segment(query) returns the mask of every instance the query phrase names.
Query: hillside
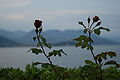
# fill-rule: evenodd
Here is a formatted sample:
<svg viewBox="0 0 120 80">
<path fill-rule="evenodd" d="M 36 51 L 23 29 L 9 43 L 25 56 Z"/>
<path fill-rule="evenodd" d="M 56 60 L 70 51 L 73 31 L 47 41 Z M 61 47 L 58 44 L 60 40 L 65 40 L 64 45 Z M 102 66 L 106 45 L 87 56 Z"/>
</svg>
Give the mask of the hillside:
<svg viewBox="0 0 120 80">
<path fill-rule="evenodd" d="M 14 39 L 16 39 L 20 37 L 20 36 L 13 32 L 1 29 L 0 30 L 0 36 L 2 36 L 6 38 L 10 39 L 14 41 Z"/>
<path fill-rule="evenodd" d="M 62 31 L 58 30 L 49 30 L 47 31 L 43 31 L 41 34 L 46 38 L 48 42 L 53 44 L 56 45 L 72 45 L 76 43 L 71 40 L 75 38 L 78 37 L 83 34 L 83 31 L 81 30 L 66 30 Z M 33 44 L 35 43 L 32 38 L 33 37 L 35 36 L 35 32 L 36 31 L 32 30 L 29 32 L 18 31 L 12 32 L 4 30 L 0 30 L 0 35 L 4 37 L 4 38 L 12 40 L 14 42 L 20 43 L 21 44 L 25 46 L 35 45 Z M 98 36 L 97 36 L 93 34 L 92 36 L 94 41 L 96 42 L 94 44 L 100 45 L 111 44 L 120 44 L 114 41 L 110 40 L 109 39 Z M 9 41 L 8 40 L 9 44 L 13 42 Z M 0 38 L 2 41 L 2 37 Z M 8 44 L 7 42 L 6 44 Z"/>
<path fill-rule="evenodd" d="M 20 46 L 21 44 L 11 40 L 4 37 L 0 36 L 0 47 L 4 47 L 8 46 L 6 47 L 13 46 Z"/>
<path fill-rule="evenodd" d="M 53 44 L 59 45 L 63 45 L 67 44 L 70 45 L 68 44 L 73 45 L 74 43 L 72 39 L 76 38 L 77 37 L 78 37 L 83 34 L 82 30 L 67 30 L 63 31 L 55 30 L 50 30 L 42 32 L 42 34 L 47 40 L 49 42 Z M 93 39 L 95 42 L 94 44 L 102 45 L 109 44 L 118 44 L 118 43 L 108 39 L 94 35 L 92 35 Z M 25 40 L 23 41 L 27 41 L 24 43 L 29 44 L 33 44 L 33 42 L 32 37 L 35 36 L 34 30 L 31 31 L 21 38 Z"/>
</svg>

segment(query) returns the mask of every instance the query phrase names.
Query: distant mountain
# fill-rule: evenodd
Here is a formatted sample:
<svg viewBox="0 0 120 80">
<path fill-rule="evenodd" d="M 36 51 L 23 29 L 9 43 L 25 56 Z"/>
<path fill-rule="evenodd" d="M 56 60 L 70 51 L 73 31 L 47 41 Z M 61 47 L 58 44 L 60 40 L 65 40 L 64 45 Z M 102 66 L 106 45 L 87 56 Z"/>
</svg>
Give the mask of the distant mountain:
<svg viewBox="0 0 120 80">
<path fill-rule="evenodd" d="M 75 43 L 74 41 L 73 43 L 73 39 L 77 37 L 78 37 L 83 34 L 83 31 L 81 30 L 67 30 L 63 31 L 55 30 L 50 30 L 42 32 L 42 34 L 47 40 L 49 42 L 53 44 L 57 44 L 61 45 L 68 44 L 69 45 L 70 44 L 71 45 Z M 119 44 L 117 42 L 111 41 L 111 40 L 100 37 L 101 36 L 92 35 L 92 37 L 95 42 L 94 44 L 104 45 L 105 44 Z M 23 41 L 27 41 L 24 43 L 29 44 L 34 44 L 33 41 L 32 37 L 36 35 L 35 34 L 34 30 L 31 31 L 23 37 L 21 38 L 25 40 Z"/>
<path fill-rule="evenodd" d="M 17 31 L 13 32 L 13 33 L 20 37 L 22 37 L 28 33 L 29 32 L 21 31 Z"/>
<path fill-rule="evenodd" d="M 0 36 L 2 36 L 6 38 L 10 39 L 14 41 L 16 39 L 20 37 L 20 36 L 13 32 L 8 31 L 6 30 L 0 29 Z"/>
<path fill-rule="evenodd" d="M 14 46 L 20 46 L 21 44 L 11 40 L 6 38 L 2 36 L 0 36 L 0 47 L 6 47 L 11 46 L 9 47 Z"/>
<path fill-rule="evenodd" d="M 31 30 L 31 31 L 27 33 L 23 36 L 20 38 L 19 38 L 18 42 L 19 42 L 24 45 L 34 45 L 35 41 L 34 43 L 33 38 L 35 35 L 35 30 Z"/>
<path fill-rule="evenodd" d="M 44 36 L 45 36 L 48 41 L 52 43 L 56 43 L 68 41 L 72 41 L 72 39 L 76 38 L 77 36 L 78 38 L 80 34 L 82 34 L 81 30 L 67 30 L 63 31 L 55 30 L 48 30 L 50 31 L 46 31 L 42 33 L 43 35 Z"/>
<path fill-rule="evenodd" d="M 0 36 L 4 36 L 3 37 L 11 40 L 15 42 L 23 44 L 21 42 L 22 39 L 21 38 L 29 32 L 21 31 L 17 31 L 13 32 L 1 29 L 0 30 Z M 24 39 L 23 38 L 23 40 L 24 40 Z"/>
<path fill-rule="evenodd" d="M 74 40 L 73 39 L 77 37 L 78 37 L 83 34 L 83 31 L 81 30 L 67 30 L 63 31 L 57 30 L 50 30 L 46 31 L 43 31 L 41 34 L 46 38 L 48 42 L 53 44 L 56 45 L 72 45 L 76 43 L 72 41 Z M 0 28 L 0 35 L 11 40 L 16 42 L 21 43 L 21 44 L 26 46 L 27 45 L 35 45 L 33 44 L 37 42 L 34 42 L 32 37 L 36 36 L 35 34 L 35 30 L 31 30 L 30 32 L 26 32 L 20 31 L 12 32 L 4 30 L 1 30 Z M 95 42 L 94 44 L 104 45 L 107 44 L 120 44 L 118 43 L 113 41 L 99 36 L 93 34 L 92 37 Z"/>
<path fill-rule="evenodd" d="M 103 37 L 116 42 L 120 43 L 120 35 L 118 34 L 114 35 L 111 36 L 113 37 L 109 36 L 103 36 Z"/>
</svg>

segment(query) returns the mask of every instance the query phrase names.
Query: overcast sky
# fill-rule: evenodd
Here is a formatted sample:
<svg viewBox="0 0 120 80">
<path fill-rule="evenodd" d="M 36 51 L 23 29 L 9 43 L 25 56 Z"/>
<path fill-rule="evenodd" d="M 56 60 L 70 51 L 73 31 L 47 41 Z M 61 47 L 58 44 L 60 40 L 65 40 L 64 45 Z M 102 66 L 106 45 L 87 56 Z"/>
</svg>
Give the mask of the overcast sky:
<svg viewBox="0 0 120 80">
<path fill-rule="evenodd" d="M 39 19 L 43 21 L 44 30 L 55 29 L 61 30 L 72 29 L 80 29 L 81 27 L 78 23 L 78 21 L 86 21 L 86 19 L 89 15 L 90 16 L 92 17 L 96 15 L 99 16 L 103 23 L 103 25 L 109 27 L 112 31 L 112 33 L 116 33 L 116 32 L 120 33 L 120 8 L 120 0 L 0 0 L 0 29 L 3 29 L 13 31 L 20 30 L 29 31 L 33 29 L 35 29 L 34 28 L 33 24 L 35 19 Z"/>
</svg>

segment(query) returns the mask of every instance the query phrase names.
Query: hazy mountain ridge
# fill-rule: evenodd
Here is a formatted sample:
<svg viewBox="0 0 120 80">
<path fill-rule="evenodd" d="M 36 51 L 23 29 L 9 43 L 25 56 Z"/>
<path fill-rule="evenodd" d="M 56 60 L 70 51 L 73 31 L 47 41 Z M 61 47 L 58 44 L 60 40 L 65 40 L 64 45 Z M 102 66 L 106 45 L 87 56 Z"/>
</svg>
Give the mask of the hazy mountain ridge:
<svg viewBox="0 0 120 80">
<path fill-rule="evenodd" d="M 47 40 L 49 42 L 55 45 L 72 45 L 76 43 L 72 41 L 74 40 L 73 39 L 77 37 L 78 37 L 83 34 L 83 31 L 81 30 L 66 30 L 62 31 L 58 30 L 47 30 L 49 31 L 44 31 L 41 33 Z M 25 46 L 28 45 L 32 45 L 36 42 L 34 42 L 32 37 L 36 36 L 35 35 L 35 30 L 31 30 L 30 32 L 18 31 L 12 32 L 4 30 L 1 30 L 0 28 L 0 35 L 13 41 L 20 43 Z M 98 45 L 102 44 L 100 45 L 109 44 L 118 44 L 118 43 L 108 39 L 104 38 L 94 35 L 93 36 L 93 40 L 95 40 L 95 43 L 93 44 L 100 44 Z M 2 38 L 2 37 L 0 38 L 1 40 Z"/>
<path fill-rule="evenodd" d="M 17 42 L 13 41 L 2 36 L 0 36 L 0 47 L 4 47 L 8 46 L 6 47 L 13 46 L 20 46 L 21 44 Z"/>
<path fill-rule="evenodd" d="M 19 38 L 19 36 L 13 32 L 1 29 L 0 30 L 0 35 L 6 38 L 13 40 Z"/>
<path fill-rule="evenodd" d="M 21 31 L 17 31 L 13 32 L 18 36 L 21 37 L 28 33 L 29 32 Z"/>
</svg>

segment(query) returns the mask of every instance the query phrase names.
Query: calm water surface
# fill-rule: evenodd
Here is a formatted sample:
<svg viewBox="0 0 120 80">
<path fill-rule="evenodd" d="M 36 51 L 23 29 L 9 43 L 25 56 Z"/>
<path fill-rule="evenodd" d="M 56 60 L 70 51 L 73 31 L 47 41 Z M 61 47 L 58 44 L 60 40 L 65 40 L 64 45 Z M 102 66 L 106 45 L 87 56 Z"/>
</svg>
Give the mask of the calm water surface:
<svg viewBox="0 0 120 80">
<path fill-rule="evenodd" d="M 38 62 L 36 61 L 44 62 L 48 62 L 46 58 L 41 54 L 40 55 L 36 55 L 30 52 L 29 53 L 25 53 L 32 47 L 13 47 L 11 48 L 0 48 L 0 67 L 12 67 L 24 69 L 26 65 L 27 64 L 31 64 L 33 62 Z M 78 67 L 85 64 L 84 61 L 84 60 L 89 59 L 93 60 L 92 59 L 92 55 L 85 49 L 75 48 L 77 47 L 71 46 L 61 46 L 57 47 L 53 47 L 53 49 L 63 49 L 65 53 L 66 51 L 67 55 L 68 56 L 63 55 L 61 58 L 57 57 L 52 57 L 52 59 L 53 63 L 64 67 L 69 67 L 73 68 L 74 67 Z M 110 51 L 115 51 L 117 54 L 117 58 L 113 58 L 116 60 L 117 60 L 118 63 L 120 63 L 120 45 L 95 45 L 95 49 L 94 50 L 96 51 L 94 51 L 96 54 L 101 52 Z M 50 50 L 46 48 L 45 47 L 46 51 L 47 52 L 52 51 Z"/>
</svg>

